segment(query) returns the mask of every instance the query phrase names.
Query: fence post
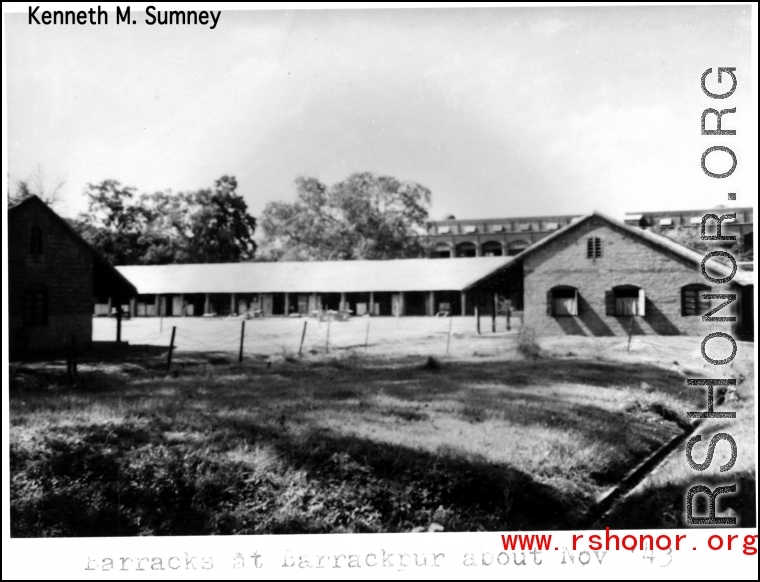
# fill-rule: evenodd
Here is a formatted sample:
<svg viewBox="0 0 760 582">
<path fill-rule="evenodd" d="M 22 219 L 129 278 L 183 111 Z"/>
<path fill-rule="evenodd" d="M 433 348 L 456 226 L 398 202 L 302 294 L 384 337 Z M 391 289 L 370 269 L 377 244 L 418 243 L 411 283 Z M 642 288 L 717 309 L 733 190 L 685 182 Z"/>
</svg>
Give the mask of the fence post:
<svg viewBox="0 0 760 582">
<path fill-rule="evenodd" d="M 371 316 L 367 316 L 367 324 L 365 336 L 365 352 L 367 351 L 368 347 L 368 340 L 370 325 Z"/>
<path fill-rule="evenodd" d="M 172 332 L 167 360 L 167 373 L 171 371 L 172 354 L 173 354 L 175 336 L 176 332 L 176 326 L 172 326 Z"/>
<path fill-rule="evenodd" d="M 480 320 L 480 302 L 479 293 L 476 292 L 475 312 L 477 333 L 480 335 L 481 331 Z"/>
<path fill-rule="evenodd" d="M 492 333 L 496 333 L 496 319 L 497 301 L 497 297 L 495 293 L 492 296 L 492 315 L 491 319 L 492 327 Z"/>
<path fill-rule="evenodd" d="M 626 351 L 630 351 L 630 345 L 632 336 L 632 332 L 634 320 L 634 315 L 631 315 L 631 319 L 628 332 L 628 340 L 627 347 Z"/>
<path fill-rule="evenodd" d="M 75 334 L 72 334 L 71 339 L 72 363 L 72 372 L 73 376 L 77 377 L 77 363 L 76 342 L 76 338 Z"/>
<path fill-rule="evenodd" d="M 449 328 L 448 332 L 446 348 L 446 353 L 448 354 L 449 353 L 450 341 L 452 332 L 453 318 L 449 317 Z"/>
<path fill-rule="evenodd" d="M 117 344 L 121 342 L 121 338 L 122 316 L 122 308 L 120 302 L 117 306 L 116 319 L 116 323 L 117 327 L 116 332 L 116 340 Z"/>
<path fill-rule="evenodd" d="M 244 341 L 245 320 L 241 320 L 241 331 L 240 340 L 239 355 L 238 360 L 241 364 L 243 359 Z"/>
<path fill-rule="evenodd" d="M 506 327 L 507 331 L 511 330 L 510 322 L 511 310 L 511 300 L 507 300 L 506 309 Z"/>
<path fill-rule="evenodd" d="M 330 333 L 331 317 L 332 316 L 328 315 L 327 325 L 326 342 L 326 352 L 329 352 L 329 341 Z"/>
<path fill-rule="evenodd" d="M 304 324 L 302 332 L 300 344 L 298 353 L 299 357 L 302 355 L 302 350 L 308 321 L 304 321 Z"/>
<path fill-rule="evenodd" d="M 72 365 L 73 361 L 72 354 L 72 350 L 70 342 L 64 341 L 64 345 L 66 353 L 66 362 L 67 376 L 70 381 L 72 378 Z"/>
</svg>

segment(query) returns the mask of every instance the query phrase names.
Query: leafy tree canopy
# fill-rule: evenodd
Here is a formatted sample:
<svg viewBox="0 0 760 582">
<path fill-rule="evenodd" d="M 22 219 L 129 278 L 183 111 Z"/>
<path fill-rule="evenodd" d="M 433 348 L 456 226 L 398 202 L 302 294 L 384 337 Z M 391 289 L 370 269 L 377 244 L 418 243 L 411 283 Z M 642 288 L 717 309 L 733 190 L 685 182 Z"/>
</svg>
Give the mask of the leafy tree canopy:
<svg viewBox="0 0 760 582">
<path fill-rule="evenodd" d="M 262 225 L 266 240 L 263 249 L 263 258 L 270 260 L 328 260 L 404 258 L 422 256 L 425 251 L 421 234 L 428 216 L 431 193 L 429 189 L 417 183 L 365 172 L 352 174 L 346 179 L 329 187 L 315 178 L 303 177 L 296 179 L 296 199 L 294 203 L 270 202 L 265 208 L 262 219 Z"/>
<path fill-rule="evenodd" d="M 253 259 L 257 246 L 253 239 L 257 220 L 248 214 L 246 202 L 236 193 L 237 183 L 234 177 L 224 176 L 216 181 L 213 188 L 190 192 L 173 193 L 168 191 L 136 196 L 134 188 L 122 186 L 117 180 L 105 180 L 97 184 L 88 184 L 85 194 L 89 199 L 89 209 L 71 224 L 115 265 L 226 262 L 236 262 Z"/>
</svg>

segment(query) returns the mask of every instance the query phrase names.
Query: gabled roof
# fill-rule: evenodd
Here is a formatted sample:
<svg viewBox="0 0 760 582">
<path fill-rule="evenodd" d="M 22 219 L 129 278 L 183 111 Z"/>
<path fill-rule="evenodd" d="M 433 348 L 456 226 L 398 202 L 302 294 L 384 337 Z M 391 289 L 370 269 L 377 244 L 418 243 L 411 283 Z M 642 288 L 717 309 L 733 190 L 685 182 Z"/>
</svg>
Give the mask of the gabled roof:
<svg viewBox="0 0 760 582">
<path fill-rule="evenodd" d="M 628 225 L 601 213 L 595 212 L 584 216 L 578 220 L 552 233 L 513 257 L 514 261 L 521 260 L 547 245 L 553 241 L 595 217 L 607 222 L 612 226 L 646 242 L 664 251 L 675 255 L 698 266 L 700 265 L 706 253 L 698 251 L 669 238 L 638 227 Z M 754 284 L 753 272 L 737 270 L 732 282 L 741 285 L 750 285 Z M 731 268 L 714 260 L 709 265 L 710 269 L 726 276 L 730 275 Z"/>
<path fill-rule="evenodd" d="M 464 290 L 477 281 L 509 264 L 513 258 L 504 256 L 446 259 L 413 259 L 246 263 L 182 264 L 151 266 L 124 266 L 116 268 L 136 286 L 140 294 L 215 293 L 290 293 L 434 291 L 451 291 Z"/>
<path fill-rule="evenodd" d="M 102 287 L 102 291 L 96 288 L 95 293 L 112 291 L 115 296 L 128 297 L 137 293 L 133 284 L 113 267 L 108 260 L 86 241 L 82 237 L 69 223 L 55 212 L 36 195 L 32 195 L 8 206 L 9 219 L 19 210 L 33 205 L 39 207 L 42 211 L 47 213 L 62 225 L 64 229 L 78 244 L 83 245 L 92 252 L 94 273 L 96 279 L 94 283 L 96 287 Z"/>
</svg>

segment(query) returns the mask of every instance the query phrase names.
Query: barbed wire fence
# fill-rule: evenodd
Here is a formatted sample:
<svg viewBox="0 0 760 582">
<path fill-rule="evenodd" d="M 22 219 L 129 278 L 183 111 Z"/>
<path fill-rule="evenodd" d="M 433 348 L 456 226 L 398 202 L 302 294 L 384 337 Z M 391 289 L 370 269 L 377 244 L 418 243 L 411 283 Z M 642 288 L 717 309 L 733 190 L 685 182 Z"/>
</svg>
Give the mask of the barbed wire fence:
<svg viewBox="0 0 760 582">
<path fill-rule="evenodd" d="M 122 339 L 132 345 L 147 345 L 167 348 L 167 370 L 171 367 L 172 358 L 199 354 L 216 354 L 227 361 L 267 360 L 277 356 L 288 359 L 330 355 L 337 356 L 347 353 L 378 354 L 401 354 L 415 352 L 444 357 L 461 353 L 467 343 L 462 338 L 486 338 L 494 335 L 489 325 L 487 331 L 480 331 L 474 316 L 434 317 L 380 317 L 358 316 L 344 321 L 306 317 L 299 318 L 187 317 L 137 317 L 122 323 Z M 513 312 L 509 321 L 502 315 L 495 329 L 496 337 L 513 334 L 520 326 L 521 314 Z M 109 326 L 100 324 L 99 336 L 104 335 Z"/>
</svg>

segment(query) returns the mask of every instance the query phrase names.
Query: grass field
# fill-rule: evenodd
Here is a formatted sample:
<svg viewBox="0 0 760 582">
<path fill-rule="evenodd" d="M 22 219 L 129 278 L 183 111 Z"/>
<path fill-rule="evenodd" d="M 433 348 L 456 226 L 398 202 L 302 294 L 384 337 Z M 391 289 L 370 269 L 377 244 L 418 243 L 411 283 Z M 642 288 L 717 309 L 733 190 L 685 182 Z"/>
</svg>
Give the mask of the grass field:
<svg viewBox="0 0 760 582">
<path fill-rule="evenodd" d="M 81 356 L 79 380 L 72 387 L 61 360 L 28 361 L 11 364 L 11 524 L 13 536 L 190 535 L 194 534 L 572 529 L 584 523 L 597 498 L 656 449 L 686 428 L 686 411 L 704 409 L 705 393 L 685 387 L 685 376 L 704 372 L 697 338 L 635 338 L 627 352 L 625 339 L 557 338 L 541 342 L 540 352 L 516 332 L 475 335 L 473 318 L 455 318 L 447 356 L 448 319 L 372 319 L 368 349 L 364 350 L 366 319 L 331 325 L 331 349 L 325 351 L 326 325 L 309 322 L 303 357 L 296 356 L 304 321 L 274 320 L 246 323 L 245 359 L 238 363 L 233 334 L 240 321 L 177 319 L 147 319 L 125 322 L 124 338 L 134 343 L 128 348 L 100 350 Z M 752 377 L 743 376 L 738 388 L 746 437 L 754 446 Z M 165 371 L 167 334 L 176 322 L 178 349 L 172 374 Z M 114 320 L 96 320 L 95 339 L 108 339 Z M 754 460 L 743 442 L 740 458 L 754 485 Z M 649 527 L 668 524 L 651 510 Z M 739 359 L 751 361 L 751 350 L 740 348 Z M 663 498 L 669 512 L 674 501 Z"/>
</svg>

